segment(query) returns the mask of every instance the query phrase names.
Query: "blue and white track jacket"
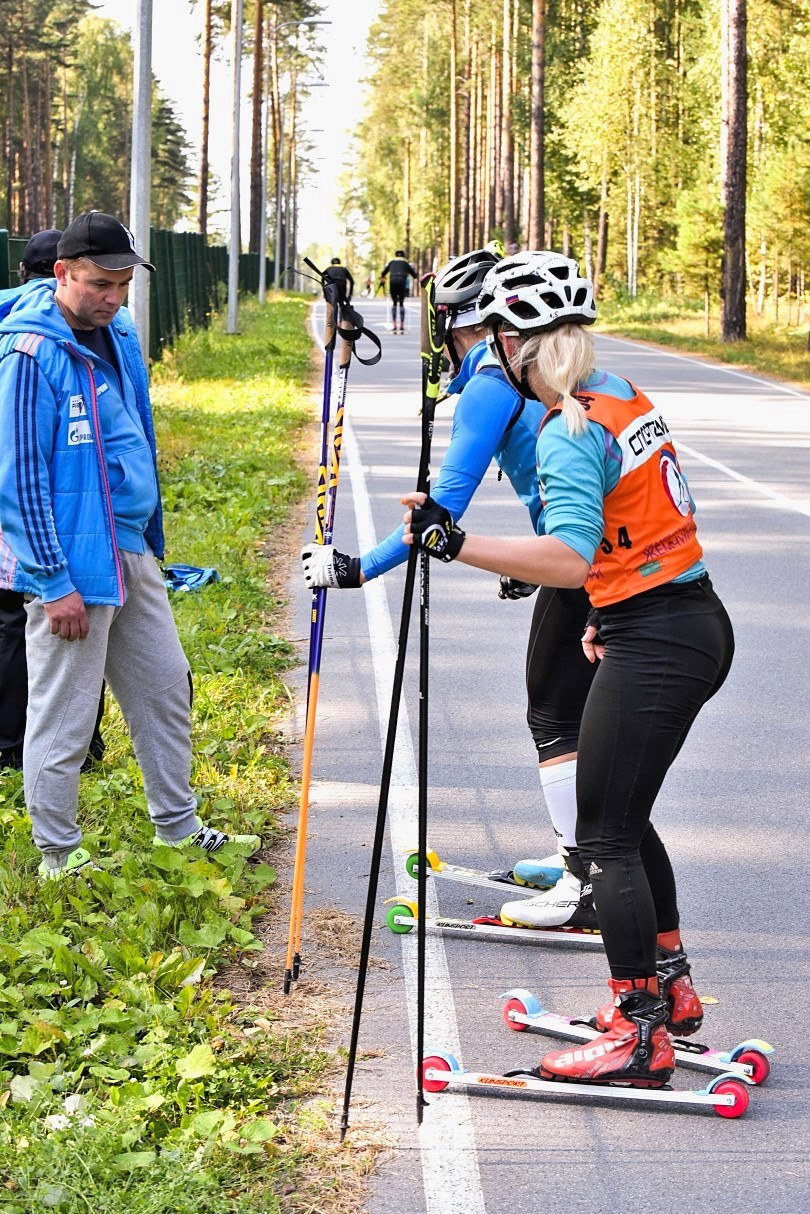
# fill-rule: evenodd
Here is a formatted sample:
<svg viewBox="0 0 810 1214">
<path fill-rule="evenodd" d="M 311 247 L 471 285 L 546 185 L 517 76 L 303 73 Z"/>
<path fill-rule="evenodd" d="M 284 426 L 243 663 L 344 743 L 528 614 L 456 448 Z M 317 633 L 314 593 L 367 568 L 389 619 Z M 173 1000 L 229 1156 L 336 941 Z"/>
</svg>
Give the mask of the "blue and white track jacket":
<svg viewBox="0 0 810 1214">
<path fill-rule="evenodd" d="M 152 494 L 157 483 L 156 447 L 146 371 L 131 316 L 122 308 L 109 327 L 121 373 L 121 381 L 100 373 L 94 354 L 77 344 L 54 299 L 54 280 L 27 284 L 0 324 L 0 587 L 33 594 L 49 602 L 77 590 L 88 604 L 122 605 L 126 595 L 116 539 L 111 488 L 99 410 L 125 409 L 139 419 L 151 454 L 151 471 L 146 467 L 144 481 L 153 474 Z M 142 537 L 159 560 L 165 552 L 159 491 L 156 504 Z M 0 306 L 9 305 L 7 293 Z M 106 384 L 101 402 L 99 390 Z"/>
</svg>

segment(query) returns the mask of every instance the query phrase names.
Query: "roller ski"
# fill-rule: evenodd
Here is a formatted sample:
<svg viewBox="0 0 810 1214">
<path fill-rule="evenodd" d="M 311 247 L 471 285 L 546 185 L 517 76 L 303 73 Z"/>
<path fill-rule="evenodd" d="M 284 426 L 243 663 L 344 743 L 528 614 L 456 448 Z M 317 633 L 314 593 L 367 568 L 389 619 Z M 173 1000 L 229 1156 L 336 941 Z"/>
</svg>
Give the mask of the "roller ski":
<svg viewBox="0 0 810 1214">
<path fill-rule="evenodd" d="M 557 853 L 540 860 L 521 860 L 511 870 L 497 870 L 489 872 L 448 863 L 441 859 L 435 851 L 427 850 L 428 876 L 467 885 L 496 890 L 502 894 L 505 885 L 529 895 L 554 887 L 564 874 L 563 859 Z M 418 853 L 414 851 L 408 855 L 405 863 L 406 871 L 414 880 L 418 879 L 419 860 Z"/>
<path fill-rule="evenodd" d="M 664 1026 L 670 1009 L 660 993 L 657 977 L 608 980 L 616 1001 L 609 1031 L 596 1035 L 588 1044 L 546 1054 L 535 1068 L 512 1071 L 500 1076 L 464 1072 L 446 1056 L 443 1061 L 447 1071 L 434 1058 L 425 1061 L 424 1081 L 447 1085 L 454 1081 L 462 1085 L 521 1090 L 540 1096 L 567 1096 L 711 1106 L 724 1117 L 741 1117 L 748 1105 L 749 1079 L 724 1072 L 699 1091 L 675 1091 L 668 1085 L 675 1067 L 674 1049 Z"/>
<path fill-rule="evenodd" d="M 518 940 L 522 942 L 541 944 L 554 944 L 598 949 L 602 949 L 602 937 L 598 929 L 578 927 L 554 927 L 546 929 L 530 927 L 514 926 L 505 922 L 499 917 L 482 916 L 472 919 L 444 917 L 426 919 L 426 930 L 432 934 L 446 934 L 478 937 L 496 940 Z M 418 923 L 418 909 L 415 901 L 394 896 L 385 902 L 389 907 L 386 918 L 387 925 L 396 934 L 408 934 Z"/>
<path fill-rule="evenodd" d="M 424 1092 L 437 1093 L 451 1087 L 482 1090 L 489 1093 L 524 1094 L 528 1097 L 596 1100 L 602 1102 L 630 1102 L 711 1108 L 721 1117 L 736 1118 L 743 1116 L 749 1104 L 749 1084 L 736 1075 L 725 1073 L 710 1081 L 706 1088 L 691 1091 L 675 1090 L 667 1086 L 651 1088 L 550 1080 L 538 1077 L 536 1070 L 515 1070 L 502 1074 L 465 1070 L 452 1054 L 437 1054 L 425 1058 L 421 1067 Z"/>
<path fill-rule="evenodd" d="M 765 1082 L 770 1072 L 769 1056 L 775 1051 L 768 1043 L 757 1039 L 747 1040 L 726 1051 L 711 1050 L 708 1046 L 675 1038 L 672 1042 L 676 1066 L 713 1074 L 730 1074 L 758 1086 Z M 524 989 L 513 989 L 504 994 L 503 1018 L 508 1027 L 516 1031 L 530 1030 L 556 1039 L 587 1044 L 598 1038 L 600 1033 L 591 1020 L 564 1017 L 547 1010 L 533 993 Z"/>
</svg>

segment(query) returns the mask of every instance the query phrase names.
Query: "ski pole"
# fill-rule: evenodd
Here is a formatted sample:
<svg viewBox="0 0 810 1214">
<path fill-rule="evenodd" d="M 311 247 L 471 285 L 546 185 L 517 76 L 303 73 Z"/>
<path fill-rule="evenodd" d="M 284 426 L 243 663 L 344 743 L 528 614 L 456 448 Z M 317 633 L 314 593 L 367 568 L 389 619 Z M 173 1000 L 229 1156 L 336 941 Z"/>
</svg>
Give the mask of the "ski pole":
<svg viewBox="0 0 810 1214">
<path fill-rule="evenodd" d="M 352 353 L 352 345 L 343 335 L 343 329 L 339 328 L 338 364 L 339 370 L 339 383 L 338 398 L 332 434 L 332 443 L 322 532 L 316 531 L 316 541 L 327 545 L 332 542 L 343 432 L 343 422 L 349 369 Z M 326 606 L 327 588 L 318 588 L 313 591 L 312 602 L 310 648 L 310 679 L 307 707 L 307 727 L 312 716 L 313 724 L 305 736 L 305 745 L 309 742 L 310 761 L 307 765 L 307 787 L 302 789 L 302 813 L 305 791 L 308 805 L 311 768 L 311 754 L 314 743 L 314 721 L 318 689 Z M 301 848 L 300 879 L 297 884 L 294 912 L 291 918 L 292 942 L 292 955 L 290 981 L 297 981 L 300 975 L 301 961 L 300 951 L 303 915 L 303 882 L 306 844 Z M 285 973 L 285 993 L 289 992 L 289 984 Z M 308 815 L 308 809 L 304 816 L 304 824 Z M 320 473 L 326 473 L 323 465 Z"/>
<path fill-rule="evenodd" d="M 340 1141 L 344 1141 L 349 1123 L 349 1113 L 372 933 L 389 797 L 408 638 L 416 571 L 416 550 L 412 548 L 408 556 L 387 730 L 384 752 L 374 838 L 371 858 L 352 1025 L 340 1128 Z M 432 434 L 432 410 L 425 410 L 423 402 L 420 457 L 416 489 L 421 490 L 429 475 L 430 445 Z M 423 362 L 423 384 L 425 375 Z"/>
<path fill-rule="evenodd" d="M 286 962 L 283 986 L 284 994 L 288 994 L 294 977 L 300 969 L 300 955 L 295 963 L 296 940 L 300 940 L 300 924 L 302 909 L 310 781 L 320 667 L 326 593 L 324 589 L 313 591 L 312 602 L 305 729 L 300 798 Z M 337 286 L 321 278 L 326 310 L 324 347 L 325 353 L 323 397 L 321 423 L 321 446 L 316 501 L 316 543 L 324 544 L 325 538 L 328 446 L 332 372 L 337 332 Z M 318 273 L 317 268 L 305 258 L 305 263 Z"/>
<path fill-rule="evenodd" d="M 420 553 L 420 622 L 418 785 L 418 857 L 417 992 L 417 1122 L 421 1125 L 425 1104 L 423 1082 L 425 999 L 427 832 L 428 796 L 429 690 L 429 569 L 430 557 L 423 549 Z M 444 312 L 436 308 L 434 276 L 423 277 L 422 311 L 423 405 L 422 411 L 423 443 L 430 451 L 436 404 L 439 393 L 444 342 Z M 427 466 L 423 492 L 430 493 L 430 466 Z"/>
<path fill-rule="evenodd" d="M 362 316 L 347 303 L 337 304 L 337 287 L 305 257 L 306 264 L 321 276 L 327 312 L 324 345 L 326 357 L 322 419 L 321 448 L 316 509 L 316 542 L 328 545 L 332 542 L 349 368 L 353 354 L 362 365 L 374 365 L 381 358 L 381 343 L 377 335 L 366 328 Z M 313 589 L 312 600 L 307 700 L 301 794 L 286 965 L 283 992 L 288 995 L 292 982 L 299 978 L 301 963 L 300 950 L 302 923 L 309 793 L 326 603 L 326 588 Z M 331 456 L 327 480 L 327 457 L 332 365 L 336 339 L 340 337 L 338 357 L 339 373 L 338 403 L 332 435 Z M 370 357 L 364 358 L 356 352 L 355 343 L 365 335 L 377 349 Z"/>
</svg>

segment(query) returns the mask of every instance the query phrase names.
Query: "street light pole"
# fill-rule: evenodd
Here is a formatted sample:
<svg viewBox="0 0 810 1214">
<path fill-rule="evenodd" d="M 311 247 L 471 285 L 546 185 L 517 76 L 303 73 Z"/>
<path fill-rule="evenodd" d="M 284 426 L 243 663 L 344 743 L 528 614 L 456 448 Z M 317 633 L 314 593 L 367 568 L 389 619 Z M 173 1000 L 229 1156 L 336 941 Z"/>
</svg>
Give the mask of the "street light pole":
<svg viewBox="0 0 810 1214">
<path fill-rule="evenodd" d="M 267 242 L 267 197 L 269 150 L 269 102 L 270 80 L 270 57 L 269 48 L 266 57 L 265 86 L 264 93 L 264 115 L 261 192 L 259 234 L 259 253 L 260 257 L 258 281 L 258 301 L 263 304 L 266 300 L 267 268 L 266 246 Z"/>
<path fill-rule="evenodd" d="M 150 260 L 151 146 L 151 94 L 152 0 L 139 0 L 137 7 L 134 52 L 133 125 L 130 204 L 130 225 L 136 247 L 143 256 Z M 141 270 L 133 279 L 129 292 L 129 307 L 132 313 L 144 360 L 148 367 L 150 338 L 149 326 L 150 274 Z"/>
<path fill-rule="evenodd" d="M 227 333 L 233 334 L 237 333 L 239 260 L 241 244 L 240 223 L 240 151 L 241 69 L 243 34 L 243 0 L 231 0 L 231 19 L 233 39 L 233 98 L 234 112 L 232 132 L 230 237 L 228 279 L 228 308 Z"/>
</svg>

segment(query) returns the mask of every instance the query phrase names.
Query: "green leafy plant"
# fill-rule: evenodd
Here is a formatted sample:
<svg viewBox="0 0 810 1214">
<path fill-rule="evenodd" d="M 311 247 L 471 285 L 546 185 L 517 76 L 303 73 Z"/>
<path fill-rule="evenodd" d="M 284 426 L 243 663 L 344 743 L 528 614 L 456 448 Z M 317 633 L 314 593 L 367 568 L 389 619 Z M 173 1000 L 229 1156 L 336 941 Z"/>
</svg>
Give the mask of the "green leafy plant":
<svg viewBox="0 0 810 1214">
<path fill-rule="evenodd" d="M 234 843 L 215 854 L 153 847 L 142 784 L 118 710 L 111 704 L 105 719 L 106 759 L 81 779 L 80 820 L 97 867 L 77 879 L 40 885 L 19 776 L 8 774 L 0 789 L 0 1207 L 14 1214 L 52 1211 L 141 1214 L 278 1210 L 275 1191 L 296 1169 L 296 1152 L 283 1144 L 296 1127 L 296 1101 L 312 1094 L 331 1059 L 316 1031 L 296 1032 L 244 1011 L 212 979 L 225 964 L 246 963 L 262 946 L 255 932 L 257 918 L 269 913 L 276 872 L 271 863 L 248 862 Z M 266 309 L 244 308 L 242 337 L 226 337 L 220 328 L 185 336 L 153 377 L 170 560 L 217 566 L 223 581 L 172 600 L 181 636 L 194 673 L 194 781 L 207 822 L 253 829 L 271 843 L 294 792 L 278 734 L 290 698 L 282 679 L 294 656 L 281 631 L 279 604 L 270 587 L 264 536 L 282 523 L 307 483 L 295 465 L 295 443 L 308 416 L 303 385 L 310 353 L 301 300 L 279 299 Z"/>
</svg>

